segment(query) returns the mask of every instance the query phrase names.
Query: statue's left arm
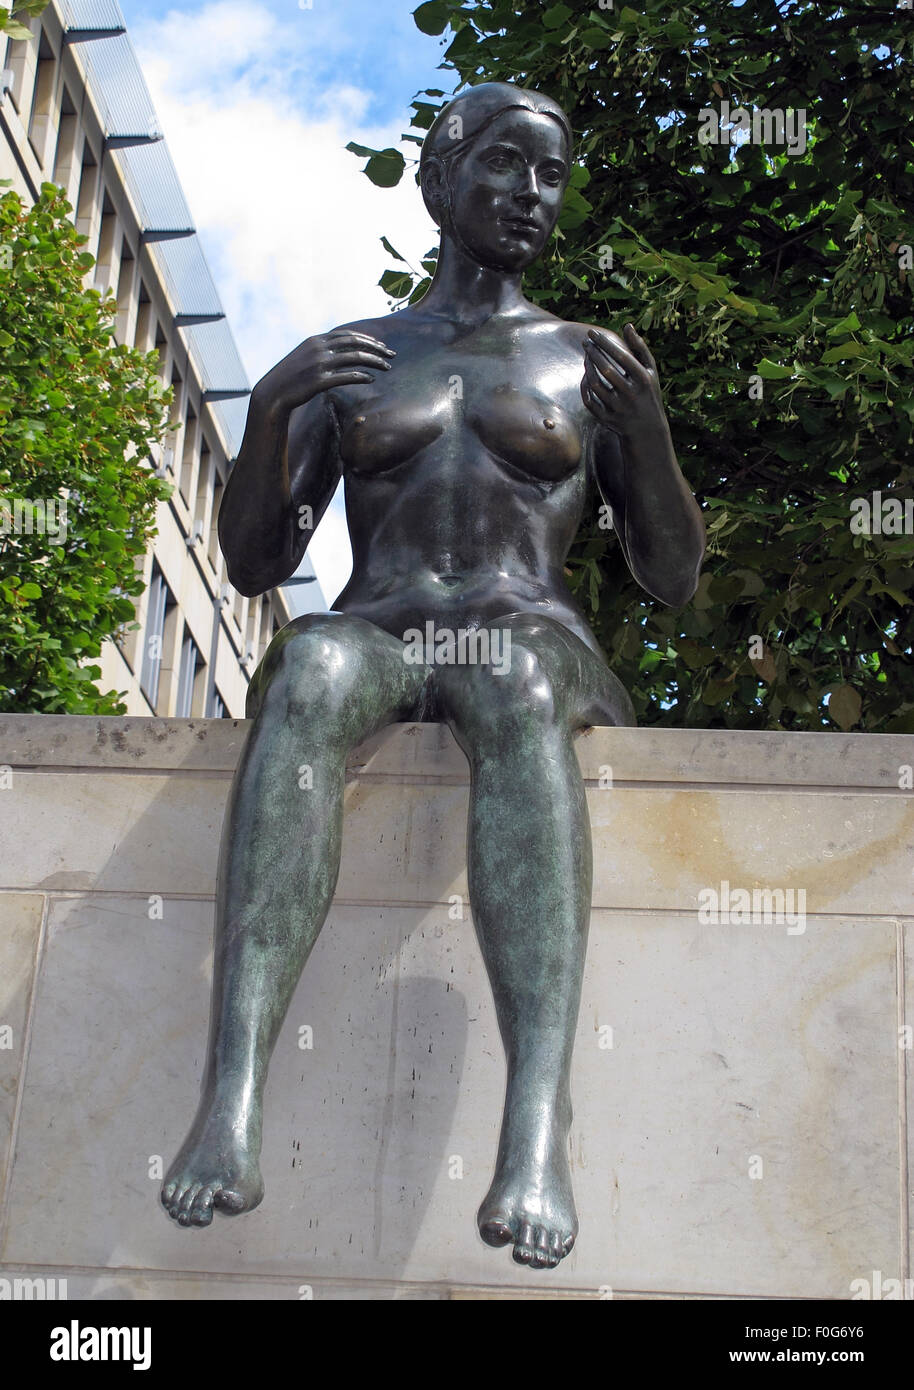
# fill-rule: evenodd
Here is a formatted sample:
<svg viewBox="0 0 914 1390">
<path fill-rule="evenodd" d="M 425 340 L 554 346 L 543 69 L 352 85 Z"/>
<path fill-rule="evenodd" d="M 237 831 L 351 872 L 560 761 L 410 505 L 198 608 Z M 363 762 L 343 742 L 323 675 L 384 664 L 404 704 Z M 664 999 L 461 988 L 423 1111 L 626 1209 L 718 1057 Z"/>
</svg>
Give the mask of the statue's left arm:
<svg viewBox="0 0 914 1390">
<path fill-rule="evenodd" d="M 585 405 L 597 421 L 592 462 L 600 493 L 611 510 L 614 525 L 633 576 L 649 594 L 669 605 L 682 606 L 695 594 L 705 549 L 705 529 L 702 515 L 678 464 L 663 404 L 656 367 L 649 350 L 630 323 L 621 337 L 591 328 L 585 341 L 585 370 L 580 389 Z"/>
</svg>

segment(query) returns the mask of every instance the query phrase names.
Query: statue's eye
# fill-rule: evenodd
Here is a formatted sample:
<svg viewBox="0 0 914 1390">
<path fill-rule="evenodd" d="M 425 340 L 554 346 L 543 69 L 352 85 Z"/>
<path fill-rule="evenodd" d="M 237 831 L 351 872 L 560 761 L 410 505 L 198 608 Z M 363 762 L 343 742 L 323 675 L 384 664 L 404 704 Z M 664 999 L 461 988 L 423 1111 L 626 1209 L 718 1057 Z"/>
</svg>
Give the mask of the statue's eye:
<svg viewBox="0 0 914 1390">
<path fill-rule="evenodd" d="M 495 155 L 489 161 L 490 168 L 498 172 L 502 172 L 507 171 L 510 167 L 510 162 L 504 155 Z"/>
</svg>

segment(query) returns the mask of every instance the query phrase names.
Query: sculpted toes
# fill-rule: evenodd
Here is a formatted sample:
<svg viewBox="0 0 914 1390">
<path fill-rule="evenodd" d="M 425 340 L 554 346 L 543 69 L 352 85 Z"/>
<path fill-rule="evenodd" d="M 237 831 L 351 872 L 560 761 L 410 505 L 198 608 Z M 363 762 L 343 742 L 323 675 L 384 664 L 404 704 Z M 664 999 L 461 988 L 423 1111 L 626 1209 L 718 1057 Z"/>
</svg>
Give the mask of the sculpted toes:
<svg viewBox="0 0 914 1390">
<path fill-rule="evenodd" d="M 511 1228 L 506 1218 L 499 1216 L 494 1216 L 481 1220 L 480 1233 L 484 1241 L 491 1246 L 500 1247 L 512 1241 L 513 1235 Z"/>
<path fill-rule="evenodd" d="M 522 1225 L 513 1252 L 513 1257 L 516 1262 L 524 1264 L 530 1264 L 534 1257 L 534 1246 L 533 1227 L 529 1221 L 525 1221 Z"/>
<path fill-rule="evenodd" d="M 199 1226 L 205 1226 L 210 1224 L 213 1218 L 213 1191 L 212 1186 L 206 1186 L 199 1191 L 190 1210 L 190 1223 Z"/>
<path fill-rule="evenodd" d="M 227 1214 L 239 1214 L 245 1207 L 245 1198 L 241 1193 L 228 1189 L 222 1189 L 215 1194 L 214 1205 Z"/>
<path fill-rule="evenodd" d="M 549 1234 L 547 1228 L 539 1227 L 534 1232 L 532 1267 L 537 1268 L 543 1268 L 548 1266 L 550 1261 Z"/>
<path fill-rule="evenodd" d="M 201 1186 L 198 1181 L 189 1185 L 182 1193 L 178 1206 L 177 1221 L 183 1226 L 191 1225 L 191 1211 L 193 1203 Z"/>
</svg>

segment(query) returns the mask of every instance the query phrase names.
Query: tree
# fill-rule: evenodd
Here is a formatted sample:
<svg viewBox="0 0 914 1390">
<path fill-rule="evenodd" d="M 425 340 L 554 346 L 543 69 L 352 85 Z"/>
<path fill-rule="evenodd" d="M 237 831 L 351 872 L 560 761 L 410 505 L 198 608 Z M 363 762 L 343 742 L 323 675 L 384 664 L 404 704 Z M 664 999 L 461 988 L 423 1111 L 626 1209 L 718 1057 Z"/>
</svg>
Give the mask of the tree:
<svg viewBox="0 0 914 1390">
<path fill-rule="evenodd" d="M 102 643 L 135 617 L 131 598 L 144 587 L 136 563 L 154 532 L 155 504 L 171 491 L 148 467 L 149 446 L 163 437 L 170 394 L 158 380 L 158 358 L 115 343 L 112 338 L 115 299 L 83 287 L 83 277 L 94 263 L 70 219 L 72 209 L 56 186 L 44 183 L 37 203 L 26 211 L 18 195 L 8 191 L 0 201 L 0 708 L 8 712 L 115 714 L 126 710 L 115 693 L 102 694 L 94 684 L 101 668 L 86 662 L 99 655 Z"/>
<path fill-rule="evenodd" d="M 710 546 L 697 597 L 681 611 L 663 608 L 638 589 L 594 506 L 569 556 L 568 582 L 587 610 L 611 664 L 631 691 L 640 723 L 785 729 L 852 728 L 914 732 L 912 592 L 914 588 L 914 397 L 911 392 L 914 153 L 914 15 L 911 4 L 880 8 L 868 2 L 641 0 L 639 9 L 546 0 L 430 0 L 414 12 L 425 33 L 448 34 L 443 66 L 463 83 L 505 79 L 545 91 L 564 105 L 579 138 L 577 159 L 552 251 L 527 276 L 528 297 L 566 319 L 619 326 L 628 318 L 647 336 L 657 360 L 680 463 L 706 513 Z M 435 265 L 431 252 L 419 272 L 388 270 L 380 282 L 395 299 L 421 299 Z M 401 151 L 349 146 L 370 159 L 364 171 L 377 183 L 392 186 L 407 168 Z M 445 94 L 435 88 L 417 96 L 408 140 L 420 143 Z"/>
<path fill-rule="evenodd" d="M 50 0 L 20 0 L 20 3 L 13 4 L 12 7 L 0 7 L 0 34 L 5 34 L 13 40 L 23 40 L 32 38 L 32 32 L 21 22 L 22 16 L 33 17 L 42 13 Z"/>
</svg>

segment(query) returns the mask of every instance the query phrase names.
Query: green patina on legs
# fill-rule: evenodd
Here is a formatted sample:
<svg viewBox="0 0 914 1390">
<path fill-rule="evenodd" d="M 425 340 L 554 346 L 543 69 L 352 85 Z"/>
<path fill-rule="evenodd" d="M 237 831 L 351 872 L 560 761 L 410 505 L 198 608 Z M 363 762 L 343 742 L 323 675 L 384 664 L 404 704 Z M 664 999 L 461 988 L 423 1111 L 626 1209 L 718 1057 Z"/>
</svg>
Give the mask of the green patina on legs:
<svg viewBox="0 0 914 1390">
<path fill-rule="evenodd" d="M 339 868 L 346 755 L 380 727 L 411 716 L 427 696 L 452 729 L 471 766 L 468 862 L 472 916 L 492 986 L 508 1067 L 505 1109 L 495 1177 L 479 1213 L 480 1232 L 491 1245 L 513 1241 L 520 1257 L 542 1266 L 555 1264 L 570 1248 L 578 1231 L 566 1151 L 571 1112 L 569 1075 L 587 936 L 592 873 L 590 827 L 572 733 L 583 724 L 596 661 L 589 649 L 550 620 L 511 614 L 499 626 L 511 660 L 497 675 L 494 665 L 421 667 L 405 662 L 403 644 L 359 618 L 335 614 L 299 619 L 276 637 L 252 685 L 253 724 L 235 777 L 225 819 L 219 874 L 213 1001 L 208 1063 L 198 1117 L 164 1184 L 164 1201 L 181 1225 L 206 1225 L 217 1208 L 233 1214 L 254 1207 L 264 1194 L 259 1169 L 263 1090 L 270 1056 L 302 969 L 330 908 Z M 620 698 L 602 672 L 606 702 Z"/>
<path fill-rule="evenodd" d="M 260 1201 L 261 1100 L 269 1057 L 304 963 L 327 915 L 338 875 L 346 755 L 358 743 L 390 722 L 415 719 L 448 722 L 471 767 L 468 857 L 471 906 L 508 1060 L 505 1110 L 494 1180 L 479 1212 L 479 1231 L 489 1244 L 511 1243 L 518 1262 L 551 1268 L 570 1250 L 577 1230 L 568 1162 L 569 1071 L 581 989 L 592 875 L 589 823 L 572 737 L 584 725 L 631 725 L 634 711 L 566 581 L 566 562 L 595 484 L 622 557 L 644 589 L 658 601 L 681 607 L 694 595 L 704 551 L 704 523 L 675 457 L 654 359 L 631 323 L 617 333 L 560 319 L 524 298 L 521 279 L 554 232 L 574 160 L 569 120 L 550 97 L 504 83 L 479 83 L 447 103 L 428 132 L 420 163 L 423 198 L 442 235 L 433 281 L 423 299 L 391 315 L 361 320 L 306 339 L 263 378 L 252 391 L 244 441 L 226 485 L 217 526 L 230 581 L 241 594 L 257 595 L 289 579 L 342 479 L 354 569 L 331 614 L 297 618 L 274 639 L 251 685 L 252 730 L 233 785 L 221 850 L 210 1051 L 198 1118 L 162 1189 L 165 1208 L 181 1225 L 208 1225 L 215 1210 L 242 1212 Z M 498 636 L 497 658 L 409 661 L 408 646 L 426 629 Z"/>
</svg>

